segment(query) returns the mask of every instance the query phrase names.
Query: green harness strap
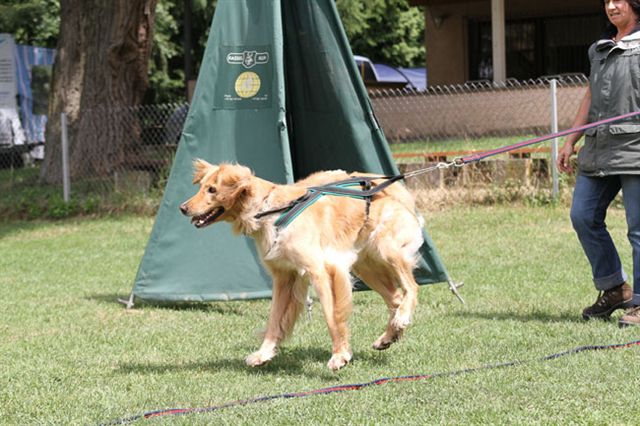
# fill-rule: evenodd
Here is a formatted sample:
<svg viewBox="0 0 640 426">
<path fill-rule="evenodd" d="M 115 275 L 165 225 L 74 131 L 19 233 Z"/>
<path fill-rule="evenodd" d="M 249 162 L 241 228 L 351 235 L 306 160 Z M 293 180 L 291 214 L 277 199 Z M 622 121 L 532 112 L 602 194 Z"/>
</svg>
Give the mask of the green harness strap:
<svg viewBox="0 0 640 426">
<path fill-rule="evenodd" d="M 287 226 L 306 209 L 324 195 L 343 196 L 364 200 L 367 202 L 366 211 L 368 216 L 369 212 L 369 207 L 373 196 L 395 182 L 404 178 L 404 175 L 367 177 L 363 176 L 354 176 L 349 179 L 317 187 L 310 187 L 306 193 L 286 206 L 257 214 L 254 218 L 260 218 L 268 215 L 283 212 L 276 221 L 275 224 L 279 231 Z M 381 179 L 387 180 L 381 184 L 372 188 L 371 181 Z M 349 188 L 358 186 L 362 189 L 357 190 Z"/>
</svg>

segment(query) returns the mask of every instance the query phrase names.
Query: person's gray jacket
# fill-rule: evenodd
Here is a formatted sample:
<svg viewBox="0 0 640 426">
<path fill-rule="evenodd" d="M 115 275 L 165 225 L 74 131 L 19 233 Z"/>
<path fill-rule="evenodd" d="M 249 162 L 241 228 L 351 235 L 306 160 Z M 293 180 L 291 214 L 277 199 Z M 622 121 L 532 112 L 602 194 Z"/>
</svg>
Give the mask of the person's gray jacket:
<svg viewBox="0 0 640 426">
<path fill-rule="evenodd" d="M 640 31 L 636 31 L 615 43 L 609 39 L 600 40 L 590 46 L 589 55 L 591 66 L 590 78 L 591 100 L 588 121 L 592 122 L 640 110 Z M 585 142 L 578 155 L 578 167 L 581 174 L 591 176 L 602 176 L 618 174 L 640 174 L 640 118 L 636 116 L 624 121 L 599 126 L 585 131 Z"/>
</svg>

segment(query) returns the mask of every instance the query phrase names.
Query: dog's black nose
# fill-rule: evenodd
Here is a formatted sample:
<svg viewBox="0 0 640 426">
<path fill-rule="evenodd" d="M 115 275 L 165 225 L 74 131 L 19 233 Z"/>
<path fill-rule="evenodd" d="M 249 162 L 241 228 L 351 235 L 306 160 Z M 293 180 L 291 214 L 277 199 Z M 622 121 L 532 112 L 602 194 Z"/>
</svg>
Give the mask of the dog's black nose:
<svg viewBox="0 0 640 426">
<path fill-rule="evenodd" d="M 179 208 L 183 215 L 187 215 L 188 213 L 188 208 L 186 204 L 187 203 L 184 203 L 180 205 Z"/>
</svg>

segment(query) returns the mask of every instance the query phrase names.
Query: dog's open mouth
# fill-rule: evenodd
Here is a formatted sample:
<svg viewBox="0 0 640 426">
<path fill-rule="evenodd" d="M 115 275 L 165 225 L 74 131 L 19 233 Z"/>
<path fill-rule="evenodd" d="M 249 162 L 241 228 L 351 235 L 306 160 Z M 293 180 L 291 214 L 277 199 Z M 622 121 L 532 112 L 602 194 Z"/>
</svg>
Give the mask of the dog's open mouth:
<svg viewBox="0 0 640 426">
<path fill-rule="evenodd" d="M 191 221 L 194 226 L 198 228 L 201 228 L 211 224 L 225 212 L 225 209 L 221 206 L 216 208 L 215 208 L 209 212 L 202 215 L 193 217 Z"/>
</svg>

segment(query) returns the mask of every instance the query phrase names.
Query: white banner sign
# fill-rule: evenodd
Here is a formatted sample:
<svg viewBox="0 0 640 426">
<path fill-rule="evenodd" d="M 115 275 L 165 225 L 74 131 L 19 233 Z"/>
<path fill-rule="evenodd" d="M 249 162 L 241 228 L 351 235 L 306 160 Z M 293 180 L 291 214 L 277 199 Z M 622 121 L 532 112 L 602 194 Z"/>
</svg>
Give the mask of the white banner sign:
<svg viewBox="0 0 640 426">
<path fill-rule="evenodd" d="M 0 108 L 7 108 L 15 110 L 17 108 L 16 99 L 17 90 L 14 51 L 15 47 L 13 37 L 9 34 L 0 34 Z"/>
</svg>

